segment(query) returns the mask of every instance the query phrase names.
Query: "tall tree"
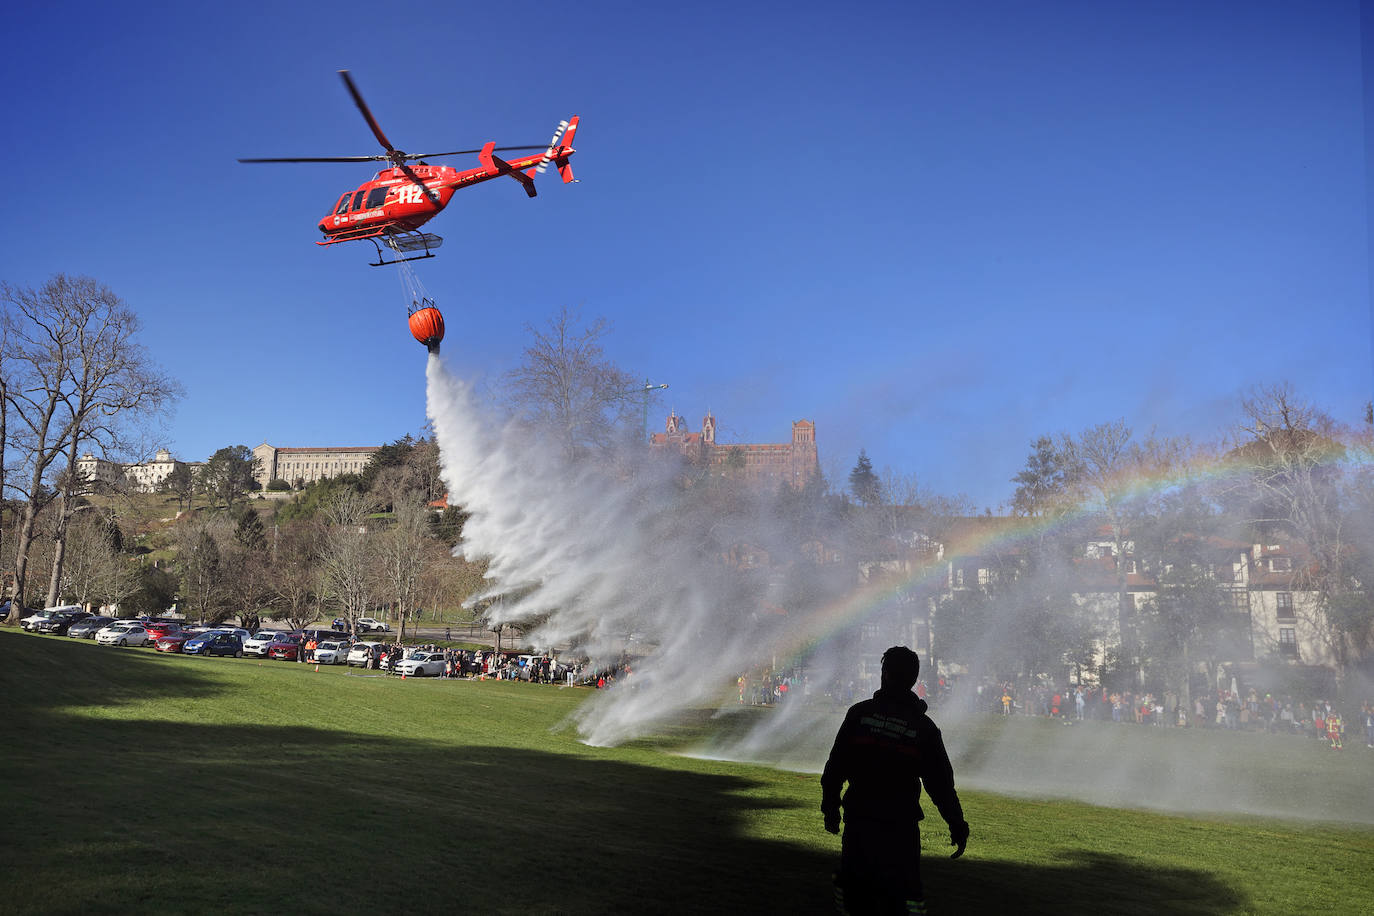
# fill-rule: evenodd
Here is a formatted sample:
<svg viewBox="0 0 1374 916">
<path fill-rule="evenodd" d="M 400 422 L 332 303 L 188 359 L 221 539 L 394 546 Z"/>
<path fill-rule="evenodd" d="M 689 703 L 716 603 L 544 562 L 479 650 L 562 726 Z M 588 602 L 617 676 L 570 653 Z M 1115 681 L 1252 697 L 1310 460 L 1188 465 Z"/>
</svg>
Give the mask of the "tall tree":
<svg viewBox="0 0 1374 916">
<path fill-rule="evenodd" d="M 245 445 L 223 447 L 216 451 L 201 470 L 199 477 L 202 489 L 214 499 L 221 501 L 227 509 L 232 510 L 236 501 L 256 487 L 257 460 Z"/>
<path fill-rule="evenodd" d="M 177 527 L 178 551 L 177 559 L 181 572 L 181 595 L 185 605 L 183 612 L 188 619 L 194 618 L 207 623 L 219 623 L 227 614 L 226 599 L 227 572 L 218 541 L 207 522 L 198 521 L 189 523 L 184 522 Z"/>
<path fill-rule="evenodd" d="M 189 466 L 184 464 L 176 464 L 171 471 L 159 485 L 159 491 L 175 495 L 177 499 L 178 512 L 193 508 L 193 500 L 196 487 L 195 475 Z"/>
<path fill-rule="evenodd" d="M 865 450 L 861 449 L 854 467 L 850 472 L 848 479 L 850 492 L 858 503 L 866 507 L 878 506 L 882 500 L 882 484 Z"/>
<path fill-rule="evenodd" d="M 5 395 L 6 403 L 20 421 L 19 441 L 29 473 L 26 505 L 16 547 L 16 591 L 21 600 L 27 589 L 30 553 L 37 515 L 53 498 L 59 501 L 54 523 L 54 554 L 47 603 L 54 603 L 61 582 L 67 524 L 75 508 L 74 499 L 84 482 L 74 470 L 82 450 L 119 451 L 127 445 L 126 432 L 132 419 L 158 412 L 179 394 L 177 384 L 158 371 L 136 339 L 139 321 L 131 309 L 106 287 L 89 278 L 57 274 L 38 290 L 3 285 L 7 346 Z M 49 487 L 49 474 L 65 465 L 66 472 L 59 486 Z M 18 613 L 18 600 L 10 616 Z"/>
<path fill-rule="evenodd" d="M 374 603 L 375 587 L 375 555 L 367 520 L 374 507 L 371 498 L 351 488 L 341 488 L 333 493 L 323 507 L 327 527 L 317 550 L 323 596 L 337 605 L 349 622 L 351 630 L 355 627 L 357 618 L 368 612 Z"/>
<path fill-rule="evenodd" d="M 400 636 L 404 636 L 407 621 L 416 611 L 424 566 L 429 559 L 427 550 L 431 540 L 428 535 L 428 511 L 413 503 L 400 503 L 394 506 L 392 524 L 377 535 L 376 548 L 382 580 L 396 609 Z"/>
<path fill-rule="evenodd" d="M 277 613 L 285 618 L 293 629 L 298 629 L 317 617 L 322 590 L 320 558 L 324 529 L 316 518 L 280 525 L 280 531 L 274 536 L 270 550 L 272 559 L 270 584 L 272 588 Z"/>
<path fill-rule="evenodd" d="M 126 444 L 125 431 L 133 418 L 160 410 L 178 394 L 176 384 L 158 371 L 135 338 L 139 322 L 130 308 L 106 287 L 89 278 L 57 274 L 38 290 L 4 285 L 0 293 L 6 305 L 6 404 L 20 422 L 17 438 L 29 474 L 25 510 L 16 545 L 16 591 L 19 596 L 10 616 L 16 614 L 28 586 L 30 552 L 38 513 L 55 498 L 59 501 L 54 523 L 54 556 L 47 600 L 54 603 L 61 578 L 67 524 L 75 507 L 73 499 L 84 483 L 74 470 L 82 450 L 120 451 Z M 53 471 L 67 469 L 62 483 L 54 488 Z"/>
<path fill-rule="evenodd" d="M 545 431 L 558 444 L 566 458 L 575 459 L 601 452 L 619 439 L 617 432 L 636 420 L 636 396 L 642 393 L 642 385 L 606 358 L 601 342 L 609 330 L 608 322 L 600 318 L 583 327 L 579 314 L 564 308 L 542 329 L 526 326 L 533 339 L 524 352 L 521 364 L 509 375 L 513 404 L 520 416 Z"/>
<path fill-rule="evenodd" d="M 1215 683 L 1219 663 L 1249 658 L 1249 615 L 1235 606 L 1231 586 L 1214 575 L 1217 568 L 1229 568 L 1236 552 L 1222 536 L 1227 519 L 1218 512 L 1202 481 L 1183 481 L 1162 496 L 1157 510 L 1134 526 L 1135 556 L 1157 583 L 1153 598 L 1141 608 L 1140 630 L 1142 654 L 1151 670 L 1176 692 L 1185 708 L 1191 708 L 1190 674 L 1200 665 L 1206 665 L 1210 683 Z"/>
<path fill-rule="evenodd" d="M 228 591 L 226 604 L 231 611 L 239 617 L 241 626 L 254 631 L 260 624 L 261 612 L 274 601 L 275 596 L 273 591 L 266 532 L 257 512 L 247 505 L 238 510 L 232 538 L 222 547 L 226 566 L 234 570 L 233 585 Z"/>
<path fill-rule="evenodd" d="M 1147 495 L 1151 490 L 1144 483 L 1161 478 L 1181 466 L 1188 449 L 1187 441 L 1179 439 L 1161 439 L 1151 433 L 1143 440 L 1136 440 L 1130 427 L 1122 420 L 1091 426 L 1076 439 L 1065 437 L 1061 444 L 1077 501 L 1104 523 L 1111 543 L 1116 567 L 1117 616 L 1123 672 L 1134 682 L 1138 681 L 1140 670 L 1139 644 L 1133 621 L 1133 598 L 1128 589 L 1128 555 L 1132 552 L 1131 523 L 1149 510 Z"/>
<path fill-rule="evenodd" d="M 1018 485 L 1013 496 L 1012 509 L 1014 514 L 1026 517 L 1043 517 L 1064 512 L 1069 507 L 1067 499 L 1073 468 L 1070 456 L 1049 436 L 1040 436 L 1034 442 L 1025 468 L 1011 480 Z"/>
<path fill-rule="evenodd" d="M 1244 420 L 1237 435 L 1238 443 L 1228 457 L 1246 472 L 1252 518 L 1258 531 L 1280 533 L 1303 542 L 1312 553 L 1313 563 L 1294 572 L 1295 585 L 1319 593 L 1322 629 L 1337 663 L 1339 676 L 1345 677 L 1351 661 L 1351 648 L 1367 639 L 1370 614 L 1363 610 L 1368 582 L 1355 575 L 1360 556 L 1359 539 L 1350 536 L 1364 521 L 1360 495 L 1368 474 L 1367 465 L 1349 462 L 1345 442 L 1358 437 L 1285 384 L 1257 388 L 1243 401 Z"/>
</svg>

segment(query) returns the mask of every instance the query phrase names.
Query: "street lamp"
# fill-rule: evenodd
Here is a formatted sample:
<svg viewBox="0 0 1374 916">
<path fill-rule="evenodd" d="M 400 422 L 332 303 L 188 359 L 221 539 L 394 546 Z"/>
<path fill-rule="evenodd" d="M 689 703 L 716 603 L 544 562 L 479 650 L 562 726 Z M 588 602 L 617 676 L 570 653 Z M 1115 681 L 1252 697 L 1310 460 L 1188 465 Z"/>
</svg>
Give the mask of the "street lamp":
<svg viewBox="0 0 1374 916">
<path fill-rule="evenodd" d="M 669 388 L 668 384 L 651 384 L 647 377 L 641 389 L 637 389 L 643 394 L 643 427 L 646 442 L 649 441 L 648 422 L 649 397 L 652 392 Z"/>
</svg>

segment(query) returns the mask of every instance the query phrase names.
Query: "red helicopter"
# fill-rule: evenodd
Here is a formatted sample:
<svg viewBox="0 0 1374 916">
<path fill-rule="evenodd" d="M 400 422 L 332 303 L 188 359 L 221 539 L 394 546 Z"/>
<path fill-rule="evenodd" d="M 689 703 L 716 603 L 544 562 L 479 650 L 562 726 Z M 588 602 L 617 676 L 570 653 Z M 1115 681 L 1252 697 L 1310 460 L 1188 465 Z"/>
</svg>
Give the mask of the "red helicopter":
<svg viewBox="0 0 1374 916">
<path fill-rule="evenodd" d="M 346 157 L 314 157 L 238 159 L 241 163 L 388 161 L 392 164 L 356 189 L 343 194 L 317 227 L 326 236 L 319 246 L 364 239 L 371 240 L 379 255 L 373 267 L 434 256 L 432 250 L 442 245 L 442 237 L 417 230 L 446 206 L 456 190 L 505 175 L 521 183 L 529 197 L 536 197 L 535 179 L 552 161 L 566 184 L 575 181 L 569 162 L 579 119 L 575 116 L 560 124 L 547 146 L 496 147 L 492 141 L 477 149 L 410 155 L 393 147 L 374 118 L 346 69 L 339 73 L 358 108 L 386 153 L 381 155 Z M 433 166 L 419 160 L 476 153 L 482 167 L 460 171 L 450 166 Z M 494 154 L 498 151 L 531 151 L 542 152 L 505 161 Z M 383 258 L 382 244 L 398 253 L 424 251 L 409 257 Z"/>
</svg>

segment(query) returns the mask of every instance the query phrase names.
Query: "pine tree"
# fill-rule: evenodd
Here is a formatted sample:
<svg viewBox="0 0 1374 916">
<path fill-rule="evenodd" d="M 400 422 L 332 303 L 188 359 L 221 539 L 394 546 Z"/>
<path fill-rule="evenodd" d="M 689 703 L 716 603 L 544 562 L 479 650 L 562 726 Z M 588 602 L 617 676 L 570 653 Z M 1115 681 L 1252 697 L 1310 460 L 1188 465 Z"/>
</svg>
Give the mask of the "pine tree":
<svg viewBox="0 0 1374 916">
<path fill-rule="evenodd" d="M 861 449 L 856 464 L 849 474 L 849 487 L 852 494 L 857 501 L 863 505 L 870 506 L 878 505 L 881 501 L 881 483 L 873 468 L 865 450 Z"/>
</svg>

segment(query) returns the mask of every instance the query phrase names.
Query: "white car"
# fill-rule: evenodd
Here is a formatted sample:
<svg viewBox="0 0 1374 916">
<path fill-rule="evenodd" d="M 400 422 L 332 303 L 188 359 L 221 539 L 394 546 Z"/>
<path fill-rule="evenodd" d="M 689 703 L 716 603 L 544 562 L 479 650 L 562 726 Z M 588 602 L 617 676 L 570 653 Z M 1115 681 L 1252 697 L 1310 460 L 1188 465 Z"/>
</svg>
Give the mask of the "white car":
<svg viewBox="0 0 1374 916">
<path fill-rule="evenodd" d="M 278 635 L 286 635 L 280 631 L 260 630 L 259 632 L 243 639 L 243 652 L 247 655 L 266 657 L 270 645 Z"/>
<path fill-rule="evenodd" d="M 314 661 L 318 664 L 343 664 L 348 661 L 350 654 L 349 646 L 345 643 L 334 641 L 324 641 L 317 644 L 314 654 Z"/>
<path fill-rule="evenodd" d="M 359 632 L 386 632 L 390 629 L 389 624 L 370 617 L 359 617 L 356 622 L 356 627 Z"/>
<path fill-rule="evenodd" d="M 347 663 L 350 667 L 370 667 L 375 648 L 379 648 L 382 644 L 373 642 L 361 642 L 351 645 L 346 657 Z"/>
<path fill-rule="evenodd" d="M 118 621 L 99 630 L 96 635 L 96 642 L 102 645 L 133 646 L 146 646 L 150 640 L 150 635 L 141 623 L 129 621 Z"/>
<path fill-rule="evenodd" d="M 438 676 L 443 674 L 446 664 L 446 660 L 443 652 L 432 652 L 418 651 L 403 659 L 399 667 L 402 674 L 409 677 Z"/>
</svg>

